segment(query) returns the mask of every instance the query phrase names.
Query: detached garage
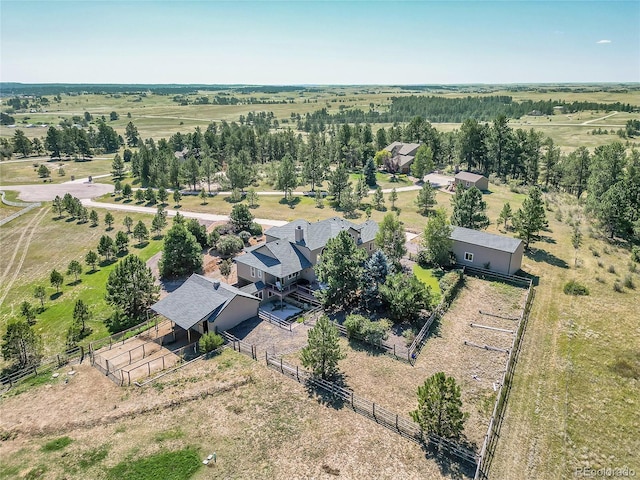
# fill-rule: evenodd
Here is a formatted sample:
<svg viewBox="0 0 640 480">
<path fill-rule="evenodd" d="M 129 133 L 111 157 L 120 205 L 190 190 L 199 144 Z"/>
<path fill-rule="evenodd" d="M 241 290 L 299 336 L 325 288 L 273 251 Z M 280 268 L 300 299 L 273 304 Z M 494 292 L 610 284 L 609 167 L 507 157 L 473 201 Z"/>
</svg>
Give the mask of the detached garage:
<svg viewBox="0 0 640 480">
<path fill-rule="evenodd" d="M 524 250 L 524 244 L 521 240 L 509 237 L 461 227 L 454 227 L 450 238 L 453 242 L 452 249 L 458 264 L 481 268 L 504 274 L 514 274 L 520 269 Z"/>
<path fill-rule="evenodd" d="M 488 178 L 481 175 L 475 174 L 468 172 L 461 172 L 455 175 L 455 183 L 456 187 L 461 186 L 465 188 L 470 188 L 474 186 L 482 191 L 489 191 L 489 185 Z"/>
<path fill-rule="evenodd" d="M 153 311 L 165 317 L 188 332 L 194 331 L 200 334 L 217 331 L 225 331 L 250 318 L 258 316 L 259 299 L 234 287 L 216 280 L 211 280 L 194 273 L 183 285 L 151 307 Z"/>
</svg>

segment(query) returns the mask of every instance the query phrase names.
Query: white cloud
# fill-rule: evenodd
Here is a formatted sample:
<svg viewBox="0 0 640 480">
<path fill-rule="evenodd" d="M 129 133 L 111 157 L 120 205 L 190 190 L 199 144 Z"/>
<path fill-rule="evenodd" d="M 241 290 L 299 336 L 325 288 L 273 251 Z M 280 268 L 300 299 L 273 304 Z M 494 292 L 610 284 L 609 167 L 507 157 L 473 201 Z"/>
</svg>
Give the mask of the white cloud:
<svg viewBox="0 0 640 480">
<path fill-rule="evenodd" d="M 604 40 L 600 40 L 595 43 L 599 44 L 608 44 L 612 43 L 612 41 L 607 39 L 602 39 Z"/>
</svg>

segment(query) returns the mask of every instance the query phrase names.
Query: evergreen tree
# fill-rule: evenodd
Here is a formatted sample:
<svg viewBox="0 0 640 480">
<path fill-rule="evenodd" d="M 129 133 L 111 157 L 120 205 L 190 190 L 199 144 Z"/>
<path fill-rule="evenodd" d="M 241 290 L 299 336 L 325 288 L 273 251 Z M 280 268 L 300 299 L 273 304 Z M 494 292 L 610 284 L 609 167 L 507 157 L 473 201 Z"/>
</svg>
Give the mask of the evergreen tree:
<svg viewBox="0 0 640 480">
<path fill-rule="evenodd" d="M 401 270 L 400 260 L 406 253 L 406 236 L 404 231 L 403 224 L 399 219 L 398 215 L 394 213 L 388 213 L 383 219 L 379 226 L 379 229 L 375 239 L 375 243 L 378 248 L 384 252 L 389 261 L 397 272 Z"/>
<path fill-rule="evenodd" d="M 532 187 L 528 196 L 523 202 L 522 206 L 515 214 L 512 221 L 515 229 L 519 235 L 525 242 L 525 249 L 528 249 L 531 241 L 536 238 L 539 231 L 543 228 L 547 226 L 546 216 L 541 192 L 538 187 Z"/>
<path fill-rule="evenodd" d="M 365 179 L 366 184 L 371 188 L 375 188 L 377 183 L 376 172 L 377 174 L 377 168 L 373 159 L 374 158 L 369 158 L 366 163 L 363 172 Z"/>
<path fill-rule="evenodd" d="M 5 361 L 12 362 L 12 365 L 16 370 L 38 365 L 42 359 L 43 345 L 41 336 L 35 332 L 27 322 L 23 321 L 18 321 L 7 324 L 7 329 L 2 338 L 3 342 L 1 347 L 2 355 Z"/>
<path fill-rule="evenodd" d="M 106 285 L 106 301 L 125 317 L 130 322 L 119 322 L 119 326 L 126 328 L 127 323 L 138 323 L 145 319 L 149 307 L 157 301 L 158 297 L 159 287 L 154 284 L 154 278 L 151 271 L 140 258 L 134 255 L 129 255 L 120 261 L 110 273 Z M 108 325 L 112 331 L 113 326 Z"/>
<path fill-rule="evenodd" d="M 98 226 L 99 221 L 99 217 L 97 212 L 94 210 L 93 209 L 90 213 L 89 218 L 91 222 L 91 226 L 94 227 Z"/>
<path fill-rule="evenodd" d="M 96 266 L 98 262 L 98 254 L 92 250 L 89 250 L 85 257 L 85 263 L 90 266 L 92 267 L 92 271 L 96 271 Z"/>
<path fill-rule="evenodd" d="M 294 161 L 288 153 L 284 157 L 280 163 L 277 174 L 276 187 L 279 190 L 283 191 L 285 200 L 286 200 L 291 196 L 291 192 L 297 187 L 297 179 Z"/>
<path fill-rule="evenodd" d="M 407 275 L 403 273 L 396 273 L 388 276 L 385 283 L 380 287 L 380 291 L 383 301 L 388 307 L 391 318 L 396 324 L 407 320 L 414 322 L 419 316 L 421 309 L 431 309 L 433 301 L 430 288 L 426 286 L 412 274 Z"/>
<path fill-rule="evenodd" d="M 418 388 L 418 406 L 416 410 L 411 412 L 410 415 L 426 434 L 430 434 L 445 438 L 457 440 L 463 436 L 464 424 L 468 415 L 462 412 L 462 403 L 460 389 L 453 377 L 448 377 L 442 372 L 438 372 L 427 379 L 423 385 Z"/>
<path fill-rule="evenodd" d="M 126 127 L 125 132 L 126 141 L 128 147 L 134 147 L 138 146 L 139 140 L 139 134 L 137 129 L 133 123 L 129 122 Z"/>
<path fill-rule="evenodd" d="M 223 259 L 219 267 L 220 273 L 225 279 L 228 283 L 228 279 L 231 274 L 232 270 L 233 263 L 232 259 Z"/>
<path fill-rule="evenodd" d="M 437 202 L 436 197 L 436 193 L 429 181 L 425 181 L 423 185 L 417 196 L 416 203 L 418 207 L 418 211 L 423 215 L 428 215 L 429 211 L 435 206 Z"/>
<path fill-rule="evenodd" d="M 27 301 L 23 301 L 20 308 L 21 314 L 25 319 L 29 325 L 34 325 L 35 321 L 36 312 L 32 305 Z"/>
<path fill-rule="evenodd" d="M 128 184 L 124 184 L 122 190 L 122 195 L 128 200 L 130 199 L 133 193 L 131 185 L 127 183 Z"/>
<path fill-rule="evenodd" d="M 321 184 L 325 177 L 325 173 L 328 167 L 328 163 L 322 158 L 322 147 L 317 134 L 313 133 L 309 135 L 308 142 L 308 147 L 306 150 L 306 157 L 303 163 L 302 175 L 305 181 L 309 183 L 311 187 L 311 191 L 315 191 L 315 187 Z"/>
<path fill-rule="evenodd" d="M 123 220 L 123 224 L 126 228 L 127 230 L 127 234 L 130 234 L 131 232 L 131 228 L 133 225 L 133 219 L 129 216 L 127 214 Z"/>
<path fill-rule="evenodd" d="M 182 196 L 180 191 L 176 189 L 173 193 L 173 199 L 175 203 L 176 207 L 180 207 L 180 203 Z"/>
<path fill-rule="evenodd" d="M 232 227 L 234 232 L 249 231 L 251 230 L 251 224 L 253 223 L 254 217 L 251 213 L 247 205 L 243 204 L 237 204 L 232 207 L 230 215 L 230 223 Z"/>
<path fill-rule="evenodd" d="M 423 181 L 424 177 L 434 169 L 433 154 L 430 146 L 425 144 L 420 146 L 417 151 L 413 162 L 411 166 L 411 174 L 420 181 Z"/>
<path fill-rule="evenodd" d="M 315 326 L 308 331 L 308 341 L 307 346 L 303 348 L 300 354 L 300 358 L 302 363 L 305 368 L 311 368 L 314 375 L 323 379 L 330 379 L 337 375 L 338 371 L 338 361 L 345 358 L 345 354 L 341 351 L 339 341 L 339 334 L 337 328 L 332 323 L 326 315 L 320 317 Z"/>
<path fill-rule="evenodd" d="M 466 190 L 459 185 L 452 200 L 453 210 L 451 218 L 451 223 L 457 226 L 474 229 L 483 229 L 487 228 L 490 222 L 486 214 L 487 205 L 482 196 L 482 193 L 474 186 Z"/>
<path fill-rule="evenodd" d="M 97 249 L 98 254 L 104 257 L 105 261 L 109 261 L 115 252 L 115 248 L 113 240 L 110 236 L 106 235 L 102 235 L 99 241 Z"/>
<path fill-rule="evenodd" d="M 45 290 L 45 286 L 37 285 L 34 289 L 34 297 L 40 301 L 41 305 L 41 309 L 44 310 L 44 302 L 46 294 Z"/>
<path fill-rule="evenodd" d="M 180 277 L 191 274 L 202 269 L 202 249 L 195 236 L 182 224 L 175 224 L 169 230 L 165 237 L 162 257 L 159 263 L 159 269 L 161 277 L 165 278 Z"/>
<path fill-rule="evenodd" d="M 452 241 L 450 237 L 452 232 L 452 226 L 447 222 L 446 213 L 443 209 L 438 209 L 432 217 L 427 222 L 423 233 L 422 242 L 423 251 L 421 253 L 426 263 L 440 266 L 444 266 L 448 264 L 452 247 Z"/>
<path fill-rule="evenodd" d="M 55 210 L 58 214 L 57 218 L 61 218 L 64 210 L 64 204 L 62 198 L 58 196 L 56 196 L 53 201 L 53 206 Z"/>
<path fill-rule="evenodd" d="M 112 175 L 114 179 L 119 180 L 124 179 L 125 166 L 123 161 L 119 154 L 116 154 L 112 162 Z"/>
<path fill-rule="evenodd" d="M 372 201 L 373 205 L 376 210 L 381 211 L 385 209 L 384 205 L 385 201 L 384 200 L 384 196 L 381 188 L 379 186 L 374 192 Z"/>
<path fill-rule="evenodd" d="M 73 275 L 76 283 L 77 281 L 78 283 L 78 277 L 82 272 L 82 265 L 77 260 L 73 260 L 69 263 L 67 271 L 67 275 Z"/>
<path fill-rule="evenodd" d="M 50 282 L 52 286 L 56 288 L 56 293 L 59 293 L 60 286 L 63 284 L 64 278 L 62 274 L 60 273 L 55 269 L 51 272 L 50 277 Z"/>
<path fill-rule="evenodd" d="M 397 191 L 394 186 L 391 191 L 389 195 L 389 199 L 391 203 L 391 209 L 394 210 L 396 209 L 395 204 L 398 198 L 398 194 Z"/>
<path fill-rule="evenodd" d="M 167 190 L 163 187 L 158 188 L 157 197 L 158 199 L 162 205 L 165 205 L 167 201 L 169 196 Z"/>
<path fill-rule="evenodd" d="M 117 253 L 126 253 L 128 249 L 129 238 L 127 234 L 122 231 L 117 231 L 115 238 L 114 247 Z"/>
<path fill-rule="evenodd" d="M 384 284 L 390 269 L 386 255 L 380 250 L 376 250 L 366 262 L 364 266 L 364 272 L 362 278 L 360 299 L 362 304 L 366 309 L 371 310 L 375 309 L 380 305 L 381 301 L 379 290 L 380 285 Z"/>
<path fill-rule="evenodd" d="M 333 196 L 339 205 L 340 205 L 342 193 L 352 184 L 349 180 L 349 175 L 346 167 L 344 163 L 340 163 L 337 168 L 333 171 L 329 173 L 329 194 Z"/>
<path fill-rule="evenodd" d="M 256 189 L 250 188 L 247 192 L 246 197 L 249 208 L 257 208 L 258 206 L 258 196 L 255 190 Z"/>
<path fill-rule="evenodd" d="M 508 221 L 512 218 L 513 215 L 511 207 L 508 201 L 503 206 L 498 219 L 498 222 L 504 224 L 504 227 L 506 230 Z"/>
<path fill-rule="evenodd" d="M 347 305 L 355 299 L 363 270 L 363 264 L 367 257 L 366 251 L 358 248 L 350 234 L 346 231 L 341 231 L 336 237 L 328 241 L 315 268 L 316 275 L 320 282 L 327 284 L 327 288 L 319 292 L 320 298 L 326 306 Z"/>
<path fill-rule="evenodd" d="M 134 228 L 133 233 L 134 238 L 138 240 L 138 244 L 141 244 L 149 238 L 149 233 L 147 228 L 145 224 L 140 220 Z"/>
<path fill-rule="evenodd" d="M 104 218 L 105 223 L 107 226 L 107 230 L 111 230 L 114 222 L 115 221 L 113 216 L 110 211 L 105 214 L 105 220 Z"/>
</svg>

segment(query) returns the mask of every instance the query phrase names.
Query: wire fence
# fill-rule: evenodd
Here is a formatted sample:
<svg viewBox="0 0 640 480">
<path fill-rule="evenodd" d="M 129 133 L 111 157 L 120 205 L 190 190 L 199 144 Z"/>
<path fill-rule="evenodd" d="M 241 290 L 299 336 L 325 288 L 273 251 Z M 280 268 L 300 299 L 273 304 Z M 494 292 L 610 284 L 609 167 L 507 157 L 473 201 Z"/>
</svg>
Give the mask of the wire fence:
<svg viewBox="0 0 640 480">
<path fill-rule="evenodd" d="M 489 424 L 480 453 L 475 473 L 474 480 L 485 480 L 489 478 L 489 472 L 499 437 L 500 428 L 504 419 L 505 412 L 519 353 L 522 345 L 522 339 L 524 335 L 535 294 L 531 280 L 523 277 L 511 277 L 505 279 L 503 275 L 493 277 L 522 286 L 526 285 L 528 289 L 523 309 L 518 322 L 518 326 L 511 346 L 497 397 Z M 480 271 L 479 274 L 486 276 L 486 272 Z"/>
<path fill-rule="evenodd" d="M 147 378 L 157 372 L 169 369 L 173 369 L 177 366 L 182 366 L 183 364 L 200 357 L 202 353 L 199 346 L 199 342 L 194 342 L 190 344 L 173 351 L 168 351 L 160 356 L 154 355 L 148 360 L 142 363 L 138 362 L 126 366 L 120 369 L 121 385 L 128 385 L 142 378 Z"/>
<path fill-rule="evenodd" d="M 159 321 L 159 316 L 154 316 L 145 321 L 128 329 L 103 338 L 90 342 L 89 347 L 89 352 L 91 356 L 97 351 L 102 349 L 107 346 L 109 350 L 115 346 L 122 345 L 125 341 L 146 331 L 152 328 L 155 328 L 154 332 L 147 332 L 148 338 L 157 338 L 165 325 L 170 323 L 166 320 Z"/>
</svg>

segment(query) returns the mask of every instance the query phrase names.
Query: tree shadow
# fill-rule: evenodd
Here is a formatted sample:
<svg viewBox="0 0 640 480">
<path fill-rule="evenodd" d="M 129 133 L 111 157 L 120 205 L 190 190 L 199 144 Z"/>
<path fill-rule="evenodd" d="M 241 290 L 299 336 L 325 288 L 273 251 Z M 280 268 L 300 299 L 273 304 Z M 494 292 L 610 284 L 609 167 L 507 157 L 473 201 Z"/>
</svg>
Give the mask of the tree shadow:
<svg viewBox="0 0 640 480">
<path fill-rule="evenodd" d="M 132 199 L 128 198 L 123 201 L 124 204 L 128 204 L 132 202 Z"/>
<path fill-rule="evenodd" d="M 113 258 L 109 258 L 111 259 L 106 259 L 99 262 L 99 266 L 104 267 L 108 266 L 115 262 L 117 260 Z"/>
<path fill-rule="evenodd" d="M 292 198 L 287 199 L 283 198 L 279 201 L 280 204 L 289 206 L 289 208 L 295 208 L 295 206 L 299 204 L 301 200 L 301 196 L 297 196 Z"/>
<path fill-rule="evenodd" d="M 539 284 L 539 277 L 535 275 L 529 273 L 522 270 L 520 270 L 516 272 L 518 276 L 529 279 L 532 281 L 532 285 L 534 286 L 538 286 Z"/>
<path fill-rule="evenodd" d="M 76 279 L 78 280 L 74 280 L 68 283 L 67 282 L 67 286 L 75 286 L 81 283 L 83 281 L 80 279 Z"/>
<path fill-rule="evenodd" d="M 63 293 L 63 292 L 59 291 L 61 292 L 56 292 L 50 295 L 50 300 L 53 301 L 59 298 Z"/>
<path fill-rule="evenodd" d="M 52 219 L 55 221 L 59 221 L 67 217 L 63 216 L 57 216 Z"/>
<path fill-rule="evenodd" d="M 129 254 L 128 250 L 123 250 L 125 251 L 120 251 L 116 253 L 116 257 L 119 258 L 121 258 Z"/>
<path fill-rule="evenodd" d="M 546 251 L 542 249 L 531 249 L 525 253 L 526 257 L 538 262 L 544 262 L 557 267 L 566 269 L 570 267 L 565 261 Z"/>
<path fill-rule="evenodd" d="M 542 236 L 541 235 L 540 240 L 546 243 L 553 244 L 557 244 L 556 240 L 553 238 L 549 236 Z"/>
<path fill-rule="evenodd" d="M 140 242 L 134 245 L 135 248 L 141 249 L 145 247 L 149 244 L 149 242 L 145 240 L 146 241 Z"/>
<path fill-rule="evenodd" d="M 445 449 L 440 447 L 436 444 L 430 443 L 423 443 L 422 448 L 426 459 L 434 461 L 438 466 L 443 477 L 458 478 L 474 478 L 476 466 L 462 461 L 451 454 Z M 470 450 L 475 452 L 477 448 L 468 448 L 469 443 L 464 439 L 460 445 Z"/>
<path fill-rule="evenodd" d="M 89 270 L 84 274 L 88 275 L 92 275 L 100 271 L 99 269 L 92 269 L 90 270 Z"/>
<path fill-rule="evenodd" d="M 64 217 L 66 218 L 65 222 L 68 223 L 74 222 L 77 219 L 74 217 Z"/>
<path fill-rule="evenodd" d="M 365 352 L 369 356 L 377 357 L 385 355 L 385 350 L 374 345 L 352 337 L 348 339 L 349 346 L 355 351 L 360 352 Z"/>
</svg>

